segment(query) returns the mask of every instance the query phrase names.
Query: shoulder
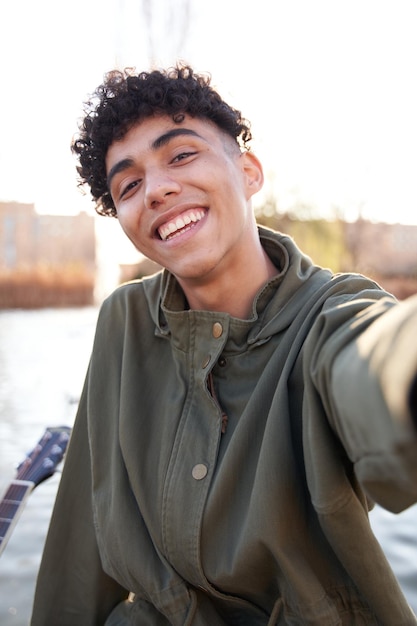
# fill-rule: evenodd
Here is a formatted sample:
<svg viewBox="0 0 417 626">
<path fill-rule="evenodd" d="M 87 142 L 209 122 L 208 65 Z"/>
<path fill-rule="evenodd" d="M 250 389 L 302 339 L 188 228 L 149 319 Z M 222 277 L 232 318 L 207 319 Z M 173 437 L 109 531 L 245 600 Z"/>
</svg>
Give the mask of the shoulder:
<svg viewBox="0 0 417 626">
<path fill-rule="evenodd" d="M 99 325 L 106 325 L 111 322 L 112 326 L 118 323 L 124 323 L 129 319 L 135 319 L 142 322 L 149 318 L 153 318 L 153 311 L 158 309 L 161 297 L 162 283 L 162 271 L 152 276 L 124 283 L 119 286 L 105 299 L 101 305 L 99 313 Z"/>
</svg>

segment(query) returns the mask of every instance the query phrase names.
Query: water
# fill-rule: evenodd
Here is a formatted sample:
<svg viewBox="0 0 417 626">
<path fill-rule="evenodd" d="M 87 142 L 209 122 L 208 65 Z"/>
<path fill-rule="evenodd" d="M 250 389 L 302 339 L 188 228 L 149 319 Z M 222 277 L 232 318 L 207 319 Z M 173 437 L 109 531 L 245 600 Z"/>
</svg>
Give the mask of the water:
<svg viewBox="0 0 417 626">
<path fill-rule="evenodd" d="M 67 309 L 32 311 L 0 311 L 0 496 L 14 477 L 16 466 L 35 445 L 48 426 L 72 425 L 91 350 L 98 310 L 93 307 L 81 309 Z M 59 478 L 59 472 L 38 486 L 30 496 L 6 548 L 0 558 L 0 626 L 28 626 L 37 572 Z M 413 608 L 417 613 L 417 505 L 396 517 L 377 507 L 371 514 L 373 526 Z"/>
<path fill-rule="evenodd" d="M 89 359 L 97 316 L 97 308 L 91 308 L 30 311 L 0 311 L 0 492 L 2 497 L 9 483 L 15 477 L 15 468 L 34 447 L 49 426 L 72 426 L 79 397 Z M 30 496 L 5 550 L 0 557 L 0 626 L 27 626 L 30 616 L 36 576 L 54 499 L 59 481 L 59 472 L 39 485 Z"/>
</svg>

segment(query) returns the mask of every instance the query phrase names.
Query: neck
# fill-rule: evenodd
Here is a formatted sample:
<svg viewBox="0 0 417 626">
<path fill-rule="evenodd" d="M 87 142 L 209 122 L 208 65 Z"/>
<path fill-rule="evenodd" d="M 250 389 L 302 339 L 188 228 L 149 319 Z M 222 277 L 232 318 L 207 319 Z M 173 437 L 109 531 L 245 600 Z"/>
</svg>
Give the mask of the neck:
<svg viewBox="0 0 417 626">
<path fill-rule="evenodd" d="M 191 309 L 222 312 L 227 313 L 234 317 L 242 319 L 249 319 L 252 314 L 253 302 L 256 295 L 259 291 L 278 271 L 260 244 L 256 257 L 252 257 L 244 264 L 242 263 L 236 271 L 232 273 L 223 272 L 220 276 L 207 278 L 203 284 L 191 284 L 187 281 L 178 280 L 186 296 Z"/>
</svg>

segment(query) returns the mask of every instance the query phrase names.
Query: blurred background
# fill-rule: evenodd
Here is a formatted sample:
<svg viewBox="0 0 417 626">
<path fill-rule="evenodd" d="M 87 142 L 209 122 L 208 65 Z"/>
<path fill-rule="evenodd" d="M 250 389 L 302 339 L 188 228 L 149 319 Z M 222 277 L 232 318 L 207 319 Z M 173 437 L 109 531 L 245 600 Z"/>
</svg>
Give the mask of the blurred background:
<svg viewBox="0 0 417 626">
<path fill-rule="evenodd" d="M 258 221 L 292 234 L 298 243 L 318 263 L 339 270 L 365 271 L 401 299 L 417 292 L 417 92 L 415 85 L 417 50 L 417 6 L 414 0 L 227 0 L 76 0 L 58 3 L 51 0 L 4 0 L 0 6 L 0 75 L 2 79 L 0 109 L 0 483 L 3 491 L 15 474 L 15 466 L 35 444 L 47 426 L 72 423 L 91 348 L 99 303 L 119 282 L 154 270 L 123 237 L 116 219 L 96 217 L 92 201 L 77 188 L 75 165 L 69 148 L 84 102 L 110 69 L 130 66 L 140 70 L 173 65 L 179 60 L 192 64 L 197 71 L 211 74 L 214 87 L 251 122 L 254 139 L 252 149 L 263 161 L 267 183 L 254 202 Z M 28 623 L 37 568 L 59 474 L 34 491 L 0 560 L 0 624 L 22 626 Z M 417 608 L 417 515 L 414 508 L 397 517 L 377 509 L 372 515 L 372 522 L 412 604 Z"/>
</svg>

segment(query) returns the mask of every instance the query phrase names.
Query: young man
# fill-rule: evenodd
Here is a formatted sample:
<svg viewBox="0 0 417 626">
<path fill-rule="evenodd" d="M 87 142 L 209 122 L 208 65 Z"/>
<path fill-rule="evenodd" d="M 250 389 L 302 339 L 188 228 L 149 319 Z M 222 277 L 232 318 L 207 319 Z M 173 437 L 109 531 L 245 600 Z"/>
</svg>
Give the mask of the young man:
<svg viewBox="0 0 417 626">
<path fill-rule="evenodd" d="M 89 104 L 73 149 L 79 158 L 80 181 L 88 183 L 100 213 L 117 216 L 125 233 L 140 251 L 166 268 L 151 278 L 121 286 L 102 305 L 90 363 L 40 569 L 32 619 L 32 626 L 105 626 L 351 625 L 367 624 L 408 625 L 417 623 L 370 529 L 367 510 L 372 500 L 396 512 L 417 501 L 416 298 L 400 304 L 371 281 L 359 275 L 336 275 L 313 264 L 288 237 L 256 226 L 250 200 L 263 184 L 262 166 L 246 146 L 252 137 L 247 122 L 220 98 L 206 79 L 184 66 L 166 72 L 110 73 Z"/>
</svg>

